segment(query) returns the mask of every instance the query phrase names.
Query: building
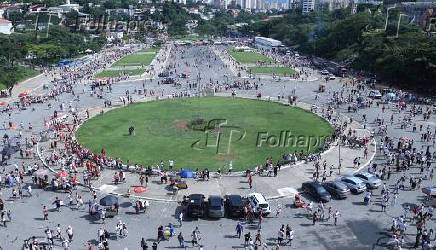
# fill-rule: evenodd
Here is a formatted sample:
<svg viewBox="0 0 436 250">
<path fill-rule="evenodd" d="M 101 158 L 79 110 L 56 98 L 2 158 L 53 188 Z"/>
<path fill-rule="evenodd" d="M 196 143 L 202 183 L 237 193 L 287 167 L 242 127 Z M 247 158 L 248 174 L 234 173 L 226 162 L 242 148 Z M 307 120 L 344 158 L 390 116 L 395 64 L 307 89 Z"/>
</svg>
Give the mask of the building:
<svg viewBox="0 0 436 250">
<path fill-rule="evenodd" d="M 256 6 L 258 10 L 264 9 L 264 0 L 256 0 Z"/>
<path fill-rule="evenodd" d="M 255 37 L 254 41 L 255 43 L 255 47 L 259 49 L 266 50 L 274 50 L 282 45 L 283 44 L 279 41 L 271 38 L 261 37 Z"/>
<path fill-rule="evenodd" d="M 0 33 L 3 34 L 7 34 L 7 35 L 12 33 L 13 31 L 13 29 L 12 22 L 11 22 L 8 20 L 1 18 L 0 19 Z"/>
<path fill-rule="evenodd" d="M 302 0 L 302 12 L 303 14 L 307 14 L 314 11 L 315 7 L 315 0 Z"/>
<path fill-rule="evenodd" d="M 343 9 L 347 8 L 350 4 L 350 1 L 346 0 L 329 0 L 328 5 L 330 11 L 332 11 L 338 9 Z"/>
</svg>

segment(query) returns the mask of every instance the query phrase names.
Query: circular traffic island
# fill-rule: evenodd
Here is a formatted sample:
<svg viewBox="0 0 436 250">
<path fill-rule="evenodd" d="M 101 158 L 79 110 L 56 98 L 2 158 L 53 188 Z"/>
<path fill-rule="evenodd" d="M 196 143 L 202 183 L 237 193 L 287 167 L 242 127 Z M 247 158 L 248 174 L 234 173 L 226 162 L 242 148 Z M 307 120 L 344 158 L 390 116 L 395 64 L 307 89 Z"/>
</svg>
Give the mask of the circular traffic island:
<svg viewBox="0 0 436 250">
<path fill-rule="evenodd" d="M 323 146 L 325 139 L 332 134 L 333 130 L 328 122 L 314 114 L 299 108 L 286 106 L 279 103 L 239 98 L 215 97 L 206 97 L 202 98 L 194 98 L 172 99 L 133 104 L 126 107 L 115 109 L 88 120 L 78 129 L 76 136 L 80 144 L 96 153 L 100 153 L 104 149 L 108 157 L 120 158 L 124 161 L 130 160 L 131 164 L 137 163 L 145 166 L 158 164 L 162 161 L 168 166 L 168 160 L 174 160 L 176 168 L 183 168 L 216 170 L 220 168 L 224 171 L 231 163 L 234 171 L 245 170 L 264 163 L 267 158 L 271 156 L 274 161 L 281 159 L 283 154 L 303 151 L 307 153 L 319 151 Z"/>
</svg>

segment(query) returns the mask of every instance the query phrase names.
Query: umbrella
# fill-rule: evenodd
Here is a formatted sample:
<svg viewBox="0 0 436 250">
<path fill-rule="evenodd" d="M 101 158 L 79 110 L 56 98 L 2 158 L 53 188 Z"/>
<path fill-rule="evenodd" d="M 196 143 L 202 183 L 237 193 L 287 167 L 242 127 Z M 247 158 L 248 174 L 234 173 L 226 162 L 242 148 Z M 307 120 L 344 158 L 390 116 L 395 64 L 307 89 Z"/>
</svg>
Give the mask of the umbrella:
<svg viewBox="0 0 436 250">
<path fill-rule="evenodd" d="M 112 206 L 116 204 L 118 204 L 118 198 L 116 196 L 112 195 L 108 195 L 106 196 L 101 199 L 100 200 L 100 205 L 105 206 Z"/>
<path fill-rule="evenodd" d="M 61 177 L 67 177 L 69 175 L 68 172 L 64 171 L 59 171 L 61 172 L 56 173 L 56 176 Z"/>
<path fill-rule="evenodd" d="M 42 177 L 49 174 L 49 171 L 46 169 L 39 169 L 32 174 L 37 177 Z"/>
<path fill-rule="evenodd" d="M 139 186 L 137 186 L 133 188 L 133 191 L 136 193 L 142 193 L 146 191 L 145 187 Z"/>
<path fill-rule="evenodd" d="M 432 186 L 434 187 L 426 187 L 422 188 L 422 192 L 425 194 L 430 195 L 436 195 L 436 186 Z"/>
<path fill-rule="evenodd" d="M 7 103 L 2 101 L 0 101 L 0 106 L 7 106 Z"/>
</svg>

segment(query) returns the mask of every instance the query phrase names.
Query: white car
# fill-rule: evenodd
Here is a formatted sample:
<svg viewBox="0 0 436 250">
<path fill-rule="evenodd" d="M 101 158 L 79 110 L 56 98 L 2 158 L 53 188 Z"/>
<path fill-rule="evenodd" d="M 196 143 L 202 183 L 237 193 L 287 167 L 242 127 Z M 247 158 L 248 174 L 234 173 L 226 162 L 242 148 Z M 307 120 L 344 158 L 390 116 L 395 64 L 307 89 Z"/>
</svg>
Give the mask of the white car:
<svg viewBox="0 0 436 250">
<path fill-rule="evenodd" d="M 380 91 L 376 90 L 372 90 L 370 91 L 368 96 L 371 98 L 376 99 L 381 99 L 382 97 L 382 95 Z"/>
<path fill-rule="evenodd" d="M 334 75 L 330 74 L 329 76 L 329 80 L 335 80 L 336 78 Z"/>
<path fill-rule="evenodd" d="M 257 213 L 257 212 L 261 211 L 263 215 L 267 216 L 268 215 L 271 213 L 271 209 L 269 203 L 268 203 L 263 195 L 259 193 L 250 193 L 247 198 L 250 205 L 253 209 L 253 212 Z"/>
<path fill-rule="evenodd" d="M 366 172 L 362 172 L 364 173 L 358 173 L 354 174 L 354 176 L 360 178 L 366 185 L 368 190 L 370 187 L 371 189 L 375 189 L 379 187 L 381 184 L 382 183 L 380 179 L 374 175 L 373 174 Z"/>
</svg>

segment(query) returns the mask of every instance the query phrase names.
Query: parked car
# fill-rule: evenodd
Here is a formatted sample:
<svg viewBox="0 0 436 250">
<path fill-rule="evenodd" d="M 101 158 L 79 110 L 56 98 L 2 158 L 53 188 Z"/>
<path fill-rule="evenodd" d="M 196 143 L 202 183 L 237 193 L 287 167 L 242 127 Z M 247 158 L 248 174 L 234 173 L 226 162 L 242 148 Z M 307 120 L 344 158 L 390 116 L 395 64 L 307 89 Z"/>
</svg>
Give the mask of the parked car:
<svg viewBox="0 0 436 250">
<path fill-rule="evenodd" d="M 253 210 L 253 212 L 258 213 L 259 211 L 263 212 L 261 213 L 266 216 L 270 214 L 271 213 L 271 209 L 268 203 L 263 195 L 259 193 L 250 193 L 247 198 L 249 203 Z"/>
<path fill-rule="evenodd" d="M 179 73 L 179 78 L 188 78 L 189 76 L 185 73 L 181 73 L 180 75 Z"/>
<path fill-rule="evenodd" d="M 244 202 L 241 196 L 239 195 L 227 195 L 225 198 L 225 209 L 227 216 L 232 217 L 241 217 L 243 213 Z"/>
<path fill-rule="evenodd" d="M 320 73 L 323 75 L 329 75 L 329 72 L 326 70 L 322 70 Z"/>
<path fill-rule="evenodd" d="M 310 181 L 312 182 L 304 182 L 302 185 L 302 189 L 303 191 L 308 193 L 309 194 L 318 201 L 327 202 L 328 202 L 331 200 L 331 196 L 323 186 L 318 182 Z"/>
<path fill-rule="evenodd" d="M 371 90 L 368 95 L 370 98 L 377 99 L 381 99 L 382 97 L 382 95 L 380 91 L 376 90 Z"/>
<path fill-rule="evenodd" d="M 332 74 L 329 75 L 329 80 L 334 80 L 337 78 Z"/>
<path fill-rule="evenodd" d="M 356 177 L 352 176 L 349 177 L 342 177 L 341 180 L 344 183 L 344 185 L 345 183 L 352 193 L 356 193 L 355 194 L 364 192 L 366 190 L 366 186 L 364 182 L 360 179 Z"/>
<path fill-rule="evenodd" d="M 162 72 L 158 74 L 158 77 L 169 77 L 169 72 L 165 71 L 166 72 Z"/>
<path fill-rule="evenodd" d="M 163 84 L 174 84 L 175 82 L 176 81 L 172 78 L 167 78 L 163 80 L 162 83 Z"/>
<path fill-rule="evenodd" d="M 202 217 L 204 216 L 205 204 L 205 196 L 201 194 L 191 194 L 186 198 L 187 204 L 187 216 L 193 218 Z"/>
<path fill-rule="evenodd" d="M 378 188 L 381 184 L 381 180 L 376 176 L 370 173 L 366 172 L 362 173 L 358 173 L 353 176 L 360 178 L 364 183 L 365 183 L 367 188 L 374 189 Z"/>
<path fill-rule="evenodd" d="M 208 212 L 208 216 L 211 218 L 219 218 L 224 217 L 224 201 L 222 197 L 217 195 L 210 195 L 208 199 L 207 206 Z"/>
<path fill-rule="evenodd" d="M 340 181 L 328 181 L 330 182 L 326 182 L 322 183 L 322 186 L 333 196 L 340 199 L 345 199 L 350 192 L 350 190 L 347 186 L 347 185 Z"/>
</svg>

